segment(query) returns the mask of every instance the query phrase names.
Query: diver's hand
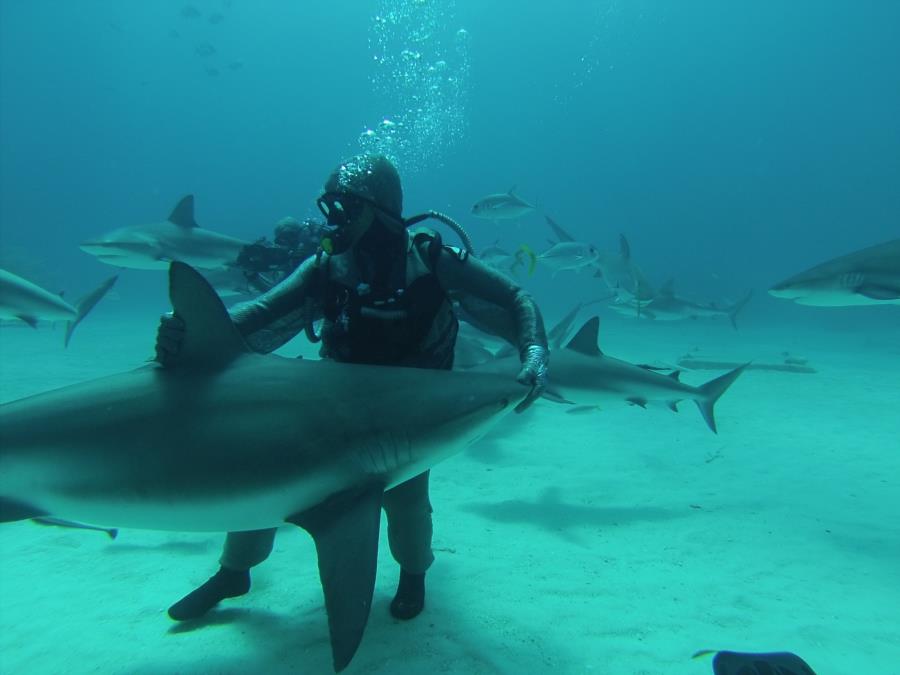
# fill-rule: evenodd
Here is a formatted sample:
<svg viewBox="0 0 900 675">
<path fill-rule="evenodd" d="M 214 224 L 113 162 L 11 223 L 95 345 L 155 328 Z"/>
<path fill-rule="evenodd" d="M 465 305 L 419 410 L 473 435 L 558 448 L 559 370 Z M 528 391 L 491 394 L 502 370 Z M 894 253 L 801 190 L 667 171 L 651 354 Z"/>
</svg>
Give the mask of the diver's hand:
<svg viewBox="0 0 900 675">
<path fill-rule="evenodd" d="M 181 348 L 185 333 L 185 324 L 181 318 L 170 312 L 161 316 L 155 347 L 156 356 L 155 360 L 164 366 L 170 366 L 176 358 Z"/>
<path fill-rule="evenodd" d="M 517 377 L 517 381 L 531 388 L 528 394 L 515 408 L 515 412 L 520 413 L 526 409 L 538 398 L 542 395 L 547 384 L 549 359 L 549 352 L 546 348 L 539 345 L 532 345 L 527 348 L 522 360 L 522 367 Z"/>
</svg>

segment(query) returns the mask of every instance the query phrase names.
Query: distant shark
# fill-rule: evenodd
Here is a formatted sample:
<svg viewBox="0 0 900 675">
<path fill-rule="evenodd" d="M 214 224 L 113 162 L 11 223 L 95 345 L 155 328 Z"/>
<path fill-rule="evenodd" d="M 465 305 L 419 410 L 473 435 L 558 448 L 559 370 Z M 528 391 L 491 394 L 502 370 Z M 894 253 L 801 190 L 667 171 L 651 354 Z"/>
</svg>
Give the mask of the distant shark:
<svg viewBox="0 0 900 675">
<path fill-rule="evenodd" d="M 56 321 L 67 321 L 67 327 L 64 338 L 64 345 L 68 346 L 75 328 L 116 282 L 117 276 L 109 278 L 93 291 L 86 295 L 73 306 L 68 303 L 59 295 L 54 294 L 25 279 L 0 268 L 0 318 L 21 320 L 32 327 L 36 327 L 39 320 Z"/>
<path fill-rule="evenodd" d="M 270 528 L 288 522 L 304 527 L 315 539 L 336 671 L 348 666 L 362 637 L 373 596 L 383 492 L 429 468 L 478 440 L 523 397 L 523 387 L 510 375 L 357 365 L 255 354 L 245 344 L 213 289 L 194 269 L 176 261 L 170 268 L 170 296 L 174 310 L 186 323 L 184 342 L 174 365 L 163 368 L 156 364 L 0 405 L 0 522 L 42 517 L 101 526 L 190 531 L 231 531 Z"/>
<path fill-rule="evenodd" d="M 211 269 L 224 267 L 235 262 L 247 242 L 198 227 L 194 217 L 194 195 L 187 195 L 179 201 L 166 220 L 152 224 L 128 226 L 109 232 L 98 239 L 83 243 L 80 248 L 84 251 L 95 256 L 102 262 L 119 267 L 139 269 L 167 269 L 170 262 L 180 261 L 201 269 Z"/>
<path fill-rule="evenodd" d="M 612 253 L 601 253 L 596 262 L 597 272 L 595 276 L 601 277 L 609 288 L 620 301 L 633 303 L 638 309 L 656 297 L 656 292 L 651 284 L 642 271 L 633 261 L 631 255 L 630 244 L 624 235 L 620 234 L 619 240 L 620 248 L 618 254 Z"/>
<path fill-rule="evenodd" d="M 651 368 L 634 364 L 605 355 L 598 346 L 599 317 L 594 317 L 587 321 L 564 348 L 552 351 L 550 359 L 550 386 L 545 397 L 580 406 L 598 406 L 611 400 L 622 401 L 643 407 L 651 403 L 661 403 L 677 412 L 677 403 L 686 399 L 694 400 L 709 429 L 717 433 L 714 405 L 747 366 L 742 365 L 702 385 L 696 387 L 680 382 L 680 370 L 664 375 Z M 503 358 L 472 367 L 469 372 L 511 372 L 515 365 L 514 359 Z"/>
<path fill-rule="evenodd" d="M 773 296 L 794 301 L 800 304 L 818 306 L 843 306 L 889 304 L 900 304 L 900 238 L 870 247 L 825 262 L 776 284 L 768 291 Z"/>
<path fill-rule="evenodd" d="M 632 260 L 630 246 L 626 236 L 619 234 L 619 253 L 610 253 L 598 251 L 597 247 L 591 244 L 579 244 L 579 246 L 588 246 L 592 265 L 596 269 L 595 276 L 603 279 L 609 289 L 621 302 L 630 302 L 638 306 L 652 299 L 656 294 L 652 286 L 642 271 Z M 557 244 L 577 244 L 577 240 L 569 232 L 548 216 L 544 218 L 558 239 Z"/>
<path fill-rule="evenodd" d="M 617 301 L 609 306 L 624 314 L 659 320 L 678 320 L 704 318 L 714 318 L 727 317 L 734 328 L 737 329 L 737 316 L 750 300 L 752 296 L 752 291 L 748 291 L 742 299 L 733 304 L 724 304 L 713 302 L 699 302 L 678 296 L 675 292 L 673 282 L 669 281 L 656 294 L 653 298 L 639 304 L 634 301 Z"/>
</svg>

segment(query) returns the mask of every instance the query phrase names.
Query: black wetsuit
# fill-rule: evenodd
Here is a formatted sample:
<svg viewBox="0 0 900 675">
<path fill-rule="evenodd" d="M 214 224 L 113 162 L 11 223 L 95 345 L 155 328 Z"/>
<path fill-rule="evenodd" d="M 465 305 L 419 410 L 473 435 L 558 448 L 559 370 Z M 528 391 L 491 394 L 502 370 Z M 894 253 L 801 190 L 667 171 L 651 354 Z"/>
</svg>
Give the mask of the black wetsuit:
<svg viewBox="0 0 900 675">
<path fill-rule="evenodd" d="M 507 336 L 523 355 L 530 345 L 547 346 L 541 315 L 531 297 L 504 275 L 453 248 L 442 245 L 438 236 L 429 230 L 392 235 L 383 227 L 372 227 L 354 248 L 340 255 L 308 258 L 282 283 L 251 302 L 235 306 L 230 312 L 237 328 L 254 350 L 270 353 L 291 339 L 313 319 L 324 318 L 321 355 L 344 362 L 445 369 L 451 369 L 458 325 L 452 300 L 474 298 L 497 334 Z M 388 534 L 392 554 L 405 572 L 423 574 L 434 560 L 431 550 L 431 507 L 428 495 L 428 471 L 384 493 L 384 507 L 388 517 Z M 276 529 L 229 533 L 220 563 L 232 570 L 248 569 L 265 559 L 271 551 Z"/>
</svg>

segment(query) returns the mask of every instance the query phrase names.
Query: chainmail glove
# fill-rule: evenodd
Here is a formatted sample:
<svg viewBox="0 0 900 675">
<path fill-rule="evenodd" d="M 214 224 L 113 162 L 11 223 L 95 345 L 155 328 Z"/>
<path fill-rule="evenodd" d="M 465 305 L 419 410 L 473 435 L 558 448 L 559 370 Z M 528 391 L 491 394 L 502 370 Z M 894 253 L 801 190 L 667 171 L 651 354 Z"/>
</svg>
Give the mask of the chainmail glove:
<svg viewBox="0 0 900 675">
<path fill-rule="evenodd" d="M 184 338 L 185 330 L 184 320 L 170 312 L 161 316 L 155 347 L 155 360 L 164 366 L 170 366 L 177 356 Z"/>
<path fill-rule="evenodd" d="M 541 396 L 547 384 L 548 376 L 549 352 L 545 347 L 538 345 L 531 345 L 526 350 L 522 360 L 522 367 L 517 377 L 517 381 L 531 388 L 528 394 L 515 408 L 515 412 L 520 413 L 529 407 L 535 400 Z"/>
</svg>

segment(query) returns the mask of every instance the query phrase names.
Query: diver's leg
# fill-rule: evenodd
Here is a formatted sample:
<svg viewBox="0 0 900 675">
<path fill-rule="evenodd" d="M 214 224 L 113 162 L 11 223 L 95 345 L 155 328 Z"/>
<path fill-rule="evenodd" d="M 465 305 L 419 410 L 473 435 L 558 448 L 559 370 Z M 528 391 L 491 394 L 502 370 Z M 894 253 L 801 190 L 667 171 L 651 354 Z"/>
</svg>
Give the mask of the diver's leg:
<svg viewBox="0 0 900 675">
<path fill-rule="evenodd" d="M 180 621 L 199 618 L 225 598 L 237 597 L 246 594 L 250 588 L 250 576 L 249 569 L 265 560 L 272 551 L 277 528 L 228 533 L 221 558 L 219 571 L 203 584 L 170 607 L 168 611 L 170 618 Z"/>
<path fill-rule="evenodd" d="M 383 505 L 387 515 L 389 544 L 393 558 L 402 566 L 397 592 L 390 606 L 391 615 L 399 619 L 412 619 L 423 610 L 425 597 L 425 574 L 435 558 L 431 549 L 432 537 L 432 509 L 428 493 L 429 472 L 427 471 L 385 492 Z"/>
</svg>

